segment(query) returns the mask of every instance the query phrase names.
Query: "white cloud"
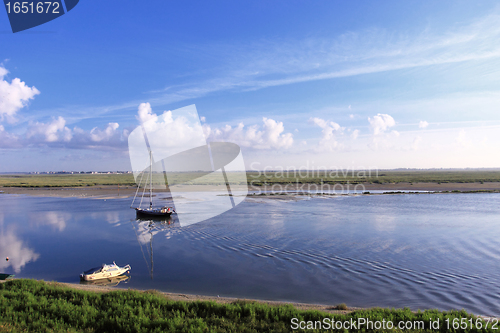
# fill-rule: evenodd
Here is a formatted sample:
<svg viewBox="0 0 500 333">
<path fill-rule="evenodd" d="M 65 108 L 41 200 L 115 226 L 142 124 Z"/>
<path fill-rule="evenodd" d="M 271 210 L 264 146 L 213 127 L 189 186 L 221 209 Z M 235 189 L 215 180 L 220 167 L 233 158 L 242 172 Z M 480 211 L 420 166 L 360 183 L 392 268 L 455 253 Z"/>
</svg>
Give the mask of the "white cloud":
<svg viewBox="0 0 500 333">
<path fill-rule="evenodd" d="M 391 116 L 387 114 L 382 114 L 380 113 L 372 118 L 368 117 L 368 121 L 373 132 L 373 136 L 371 142 L 367 145 L 372 149 L 377 150 L 381 148 L 386 149 L 392 149 L 395 145 L 394 139 L 400 136 L 400 132 L 393 130 L 389 132 L 388 131 L 391 127 L 395 126 L 395 120 Z"/>
<path fill-rule="evenodd" d="M 124 149 L 126 146 L 126 141 L 129 131 L 125 129 L 122 132 L 118 131 L 119 123 L 109 123 L 106 128 L 102 129 L 95 127 L 89 131 L 76 127 L 71 129 L 66 126 L 66 120 L 60 116 L 46 123 L 40 122 L 31 123 L 23 137 L 16 137 L 18 145 L 48 145 L 53 147 L 57 147 L 75 149 L 90 148 L 117 149 L 115 148 Z M 0 137 L 2 136 L 2 132 L 0 132 Z"/>
<path fill-rule="evenodd" d="M 360 131 L 356 129 L 357 130 L 355 130 L 351 133 L 351 137 L 354 141 L 355 140 L 358 138 L 359 134 Z"/>
<path fill-rule="evenodd" d="M 49 143 L 52 142 L 56 142 L 60 141 L 69 142 L 72 137 L 72 133 L 70 129 L 64 125 L 67 123 L 63 117 L 59 116 L 57 119 L 53 119 L 50 123 L 43 123 L 37 122 L 30 125 L 26 135 L 27 139 L 34 138 L 40 138 L 44 141 Z"/>
<path fill-rule="evenodd" d="M 316 150 L 325 151 L 332 151 L 340 145 L 336 139 L 336 134 L 343 132 L 345 128 L 340 126 L 339 124 L 332 121 L 326 121 L 320 118 L 315 117 L 308 120 L 310 121 L 322 129 L 322 137 Z"/>
<path fill-rule="evenodd" d="M 203 116 L 200 117 L 201 122 L 206 122 L 206 118 Z"/>
<path fill-rule="evenodd" d="M 142 123 L 148 139 L 149 144 L 153 152 L 155 160 L 159 160 L 171 155 L 206 144 L 205 138 L 203 134 L 203 128 L 200 123 L 199 118 L 194 105 L 189 106 L 172 111 L 165 111 L 159 115 L 153 112 L 149 103 L 141 103 L 138 110 L 138 118 Z M 142 131 L 134 132 L 132 142 L 135 144 L 138 139 L 140 143 L 143 135 Z"/>
<path fill-rule="evenodd" d="M 92 141 L 97 142 L 109 140 L 115 135 L 120 124 L 116 123 L 109 123 L 105 130 L 102 130 L 96 127 L 94 128 L 90 131 L 90 137 Z"/>
<path fill-rule="evenodd" d="M 272 119 L 264 117 L 263 120 L 262 130 L 258 125 L 253 125 L 245 128 L 245 124 L 241 123 L 234 128 L 229 125 L 227 125 L 222 128 L 217 128 L 213 129 L 208 125 L 203 126 L 205 135 L 208 141 L 226 141 L 236 143 L 243 147 L 249 147 L 257 149 L 285 149 L 290 148 L 293 144 L 293 135 L 290 133 L 284 133 L 285 130 L 282 122 L 278 122 Z"/>
<path fill-rule="evenodd" d="M 40 94 L 40 92 L 34 86 L 30 88 L 18 78 L 14 78 L 10 83 L 3 78 L 9 73 L 4 67 L 0 67 L 0 120 L 6 120 L 9 122 L 15 122 L 15 114 L 22 108 L 28 105 L 29 100 L 33 99 L 35 95 Z"/>
<path fill-rule="evenodd" d="M 142 123 L 144 123 L 148 121 L 156 118 L 158 116 L 155 114 L 153 114 L 152 109 L 150 103 L 141 103 L 138 108 L 138 114 L 136 118 Z"/>
<path fill-rule="evenodd" d="M 386 130 L 395 125 L 395 121 L 390 115 L 386 114 L 380 114 L 381 113 L 378 114 L 372 118 L 368 117 L 368 120 L 373 131 L 373 135 L 378 135 L 384 133 Z"/>
<path fill-rule="evenodd" d="M 419 124 L 419 128 L 425 129 L 424 128 L 428 127 L 429 123 L 426 121 L 420 121 Z"/>
</svg>

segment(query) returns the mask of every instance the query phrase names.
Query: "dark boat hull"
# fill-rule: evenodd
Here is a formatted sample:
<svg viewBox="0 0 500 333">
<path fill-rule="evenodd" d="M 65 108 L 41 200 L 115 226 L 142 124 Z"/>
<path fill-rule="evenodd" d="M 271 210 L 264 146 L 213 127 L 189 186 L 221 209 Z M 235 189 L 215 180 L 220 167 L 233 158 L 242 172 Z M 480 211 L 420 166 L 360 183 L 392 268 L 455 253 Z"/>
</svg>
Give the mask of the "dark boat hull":
<svg viewBox="0 0 500 333">
<path fill-rule="evenodd" d="M 144 217 L 149 216 L 166 217 L 170 216 L 173 212 L 174 211 L 167 212 L 163 212 L 155 210 L 148 210 L 136 208 L 136 215 Z"/>
<path fill-rule="evenodd" d="M 0 280 L 4 280 L 14 277 L 14 275 L 8 274 L 0 273 Z"/>
</svg>

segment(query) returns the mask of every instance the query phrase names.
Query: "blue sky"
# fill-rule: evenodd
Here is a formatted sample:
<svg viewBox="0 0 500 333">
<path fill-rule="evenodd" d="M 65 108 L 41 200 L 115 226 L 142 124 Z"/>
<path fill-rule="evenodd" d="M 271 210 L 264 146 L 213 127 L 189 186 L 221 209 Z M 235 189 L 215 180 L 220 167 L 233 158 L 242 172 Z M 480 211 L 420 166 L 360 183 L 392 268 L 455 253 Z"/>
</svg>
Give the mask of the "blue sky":
<svg viewBox="0 0 500 333">
<path fill-rule="evenodd" d="M 184 1 L 180 2 L 160 1 L 82 1 L 70 12 L 55 20 L 23 32 L 12 34 L 5 10 L 0 13 L 0 172 L 68 170 L 130 170 L 127 148 L 127 135 L 139 124 L 138 111 L 141 103 L 149 103 L 148 112 L 158 114 L 195 103 L 209 141 L 230 141 L 241 145 L 247 169 L 270 167 L 399 168 L 500 167 L 498 130 L 500 126 L 500 6 L 494 1 L 467 2 L 463 1 L 387 1 L 382 3 L 327 1 Z"/>
</svg>

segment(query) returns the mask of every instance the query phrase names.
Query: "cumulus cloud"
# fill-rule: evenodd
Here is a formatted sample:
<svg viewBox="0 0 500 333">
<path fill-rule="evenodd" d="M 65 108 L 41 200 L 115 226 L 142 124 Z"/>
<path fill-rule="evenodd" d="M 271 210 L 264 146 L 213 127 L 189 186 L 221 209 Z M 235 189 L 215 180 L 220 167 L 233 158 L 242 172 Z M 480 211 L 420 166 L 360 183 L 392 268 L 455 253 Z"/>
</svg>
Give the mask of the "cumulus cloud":
<svg viewBox="0 0 500 333">
<path fill-rule="evenodd" d="M 386 114 L 380 114 L 380 113 L 372 118 L 368 117 L 368 121 L 372 130 L 373 134 L 372 141 L 367 145 L 372 149 L 377 150 L 380 148 L 390 148 L 394 146 L 393 142 L 395 138 L 399 137 L 400 133 L 394 130 L 390 131 L 388 130 L 395 125 L 395 120 L 390 115 Z"/>
<path fill-rule="evenodd" d="M 138 108 L 138 115 L 135 117 L 142 123 L 144 123 L 150 120 L 158 118 L 157 117 L 157 115 L 152 112 L 152 109 L 150 103 L 141 103 Z"/>
<path fill-rule="evenodd" d="M 41 92 L 34 87 L 30 87 L 18 78 L 14 78 L 10 83 L 3 78 L 9 73 L 4 67 L 0 67 L 0 121 L 6 120 L 9 122 L 15 122 L 15 114 L 22 108 L 28 105 L 28 102 Z"/>
<path fill-rule="evenodd" d="M 111 139 L 116 133 L 119 126 L 119 124 L 117 123 L 109 123 L 106 129 L 102 130 L 96 127 L 93 128 L 90 132 L 90 139 L 95 142 L 107 141 Z"/>
<path fill-rule="evenodd" d="M 372 118 L 368 117 L 368 120 L 373 131 L 373 135 L 378 135 L 384 133 L 386 130 L 395 125 L 395 121 L 390 115 L 386 114 L 380 114 L 381 113 L 378 114 Z"/>
<path fill-rule="evenodd" d="M 208 125 L 205 124 L 203 127 L 205 135 L 209 141 L 224 141 L 233 142 L 245 147 L 251 147 L 257 149 L 285 149 L 290 148 L 293 144 L 293 135 L 290 133 L 284 133 L 285 129 L 283 123 L 264 117 L 262 126 L 254 125 L 247 127 L 242 123 L 239 124 L 234 128 L 229 125 L 227 125 L 222 128 L 212 128 Z"/>
<path fill-rule="evenodd" d="M 74 149 L 95 148 L 113 149 L 126 147 L 126 140 L 129 133 L 126 129 L 120 132 L 118 123 L 110 123 L 103 129 L 95 127 L 89 131 L 76 127 L 72 129 L 66 126 L 66 120 L 60 116 L 46 123 L 42 122 L 31 123 L 23 137 L 13 137 L 11 141 L 19 146 L 26 145 L 44 145 Z M 0 138 L 2 138 L 2 133 L 0 130 Z"/>
<path fill-rule="evenodd" d="M 355 140 L 358 138 L 359 134 L 360 131 L 356 129 L 357 130 L 355 130 L 351 133 L 351 137 L 354 141 Z"/>
<path fill-rule="evenodd" d="M 336 134 L 342 133 L 345 128 L 340 126 L 339 124 L 332 121 L 327 121 L 320 118 L 314 117 L 315 118 L 310 118 L 310 122 L 314 123 L 314 124 L 322 129 L 322 137 L 319 143 L 318 148 L 320 150 L 332 151 L 340 145 L 336 139 Z"/>
<path fill-rule="evenodd" d="M 26 135 L 27 139 L 34 138 L 40 139 L 48 143 L 62 141 L 69 142 L 73 136 L 71 131 L 66 125 L 66 120 L 60 116 L 48 123 L 39 123 L 41 122 L 32 123 L 29 127 Z"/>
<path fill-rule="evenodd" d="M 165 111 L 159 115 L 153 112 L 149 103 L 141 103 L 139 106 L 137 119 L 141 121 L 143 130 L 137 129 L 132 132 L 129 137 L 129 148 L 131 144 L 140 151 L 143 146 L 139 147 L 142 143 L 144 139 L 144 129 L 155 160 L 160 160 L 168 156 L 206 144 L 206 140 L 199 119 L 195 106 L 191 105 L 174 111 Z"/>
<path fill-rule="evenodd" d="M 426 121 L 420 121 L 419 124 L 419 128 L 425 129 L 424 128 L 428 127 L 429 123 Z"/>
</svg>

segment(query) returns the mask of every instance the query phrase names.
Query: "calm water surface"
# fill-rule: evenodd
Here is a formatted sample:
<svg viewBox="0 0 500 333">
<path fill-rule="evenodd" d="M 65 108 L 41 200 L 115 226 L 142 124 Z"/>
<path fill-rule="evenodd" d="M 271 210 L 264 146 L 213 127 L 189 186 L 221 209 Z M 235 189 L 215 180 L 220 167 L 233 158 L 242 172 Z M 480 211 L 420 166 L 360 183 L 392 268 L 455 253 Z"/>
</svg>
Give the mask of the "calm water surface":
<svg viewBox="0 0 500 333">
<path fill-rule="evenodd" d="M 330 304 L 345 303 L 352 306 L 368 306 L 453 309 L 464 309 L 479 314 L 500 316 L 500 247 L 500 194 L 439 194 L 354 196 L 310 199 L 298 202 L 249 198 L 234 209 L 210 220 L 182 228 L 175 223 L 136 221 L 134 211 L 129 208 L 130 199 L 107 199 L 45 198 L 0 194 L 0 272 L 15 273 L 17 277 L 73 282 L 79 282 L 79 273 L 86 269 L 114 261 L 120 265 L 131 264 L 131 278 L 116 287 L 152 289 L 174 292 Z"/>
</svg>

